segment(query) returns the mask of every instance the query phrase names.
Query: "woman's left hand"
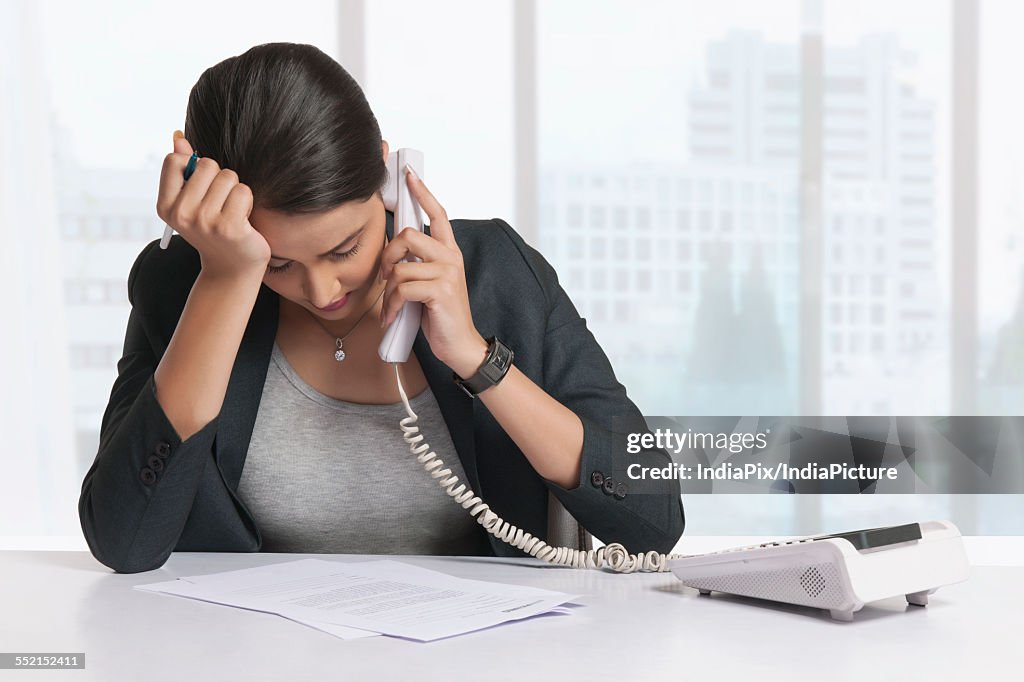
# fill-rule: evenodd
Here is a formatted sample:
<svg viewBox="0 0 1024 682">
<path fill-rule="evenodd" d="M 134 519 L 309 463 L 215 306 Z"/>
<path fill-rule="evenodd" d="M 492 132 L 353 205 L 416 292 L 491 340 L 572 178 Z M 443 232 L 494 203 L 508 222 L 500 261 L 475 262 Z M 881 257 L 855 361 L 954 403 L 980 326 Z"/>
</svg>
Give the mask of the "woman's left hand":
<svg viewBox="0 0 1024 682">
<path fill-rule="evenodd" d="M 406 301 L 420 301 L 424 306 L 420 325 L 434 355 L 464 379 L 474 374 L 486 356 L 487 344 L 474 325 L 469 303 L 462 253 L 457 244 L 445 210 L 414 173 L 407 171 L 408 186 L 413 196 L 429 217 L 430 235 L 395 224 L 395 236 L 382 251 L 381 275 L 387 281 L 382 304 L 382 327 L 391 324 Z M 416 256 L 423 261 L 399 262 L 406 256 Z"/>
</svg>

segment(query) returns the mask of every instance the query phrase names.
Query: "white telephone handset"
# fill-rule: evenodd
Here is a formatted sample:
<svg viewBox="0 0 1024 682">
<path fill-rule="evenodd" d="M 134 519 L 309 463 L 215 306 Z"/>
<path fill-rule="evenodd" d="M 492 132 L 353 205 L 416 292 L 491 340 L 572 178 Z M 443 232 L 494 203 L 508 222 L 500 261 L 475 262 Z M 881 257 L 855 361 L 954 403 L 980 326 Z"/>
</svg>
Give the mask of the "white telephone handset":
<svg viewBox="0 0 1024 682">
<path fill-rule="evenodd" d="M 394 238 L 406 227 L 423 231 L 423 218 L 421 208 L 408 189 L 405 167 L 409 165 L 420 178 L 424 178 L 423 165 L 423 153 L 414 149 L 402 148 L 390 153 L 387 161 L 388 179 L 382 193 L 385 208 L 394 212 Z M 414 301 L 407 301 L 387 329 L 378 351 L 380 358 L 386 362 L 403 363 L 407 361 L 420 326 L 422 303 Z M 420 261 L 418 257 L 412 256 L 412 260 Z M 402 261 L 410 261 L 409 256 Z"/>
</svg>

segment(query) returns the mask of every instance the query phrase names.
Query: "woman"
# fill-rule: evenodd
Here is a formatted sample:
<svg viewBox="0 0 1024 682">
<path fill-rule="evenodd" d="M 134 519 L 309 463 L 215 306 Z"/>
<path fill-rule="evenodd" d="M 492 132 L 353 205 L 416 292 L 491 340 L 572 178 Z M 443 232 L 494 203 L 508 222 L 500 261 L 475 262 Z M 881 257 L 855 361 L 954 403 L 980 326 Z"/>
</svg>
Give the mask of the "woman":
<svg viewBox="0 0 1024 682">
<path fill-rule="evenodd" d="M 132 307 L 117 376 L 102 422 L 99 452 L 84 481 L 78 509 L 88 545 L 99 561 L 121 573 L 159 568 L 172 551 L 248 551 L 524 555 L 492 535 L 445 495 L 410 454 L 397 423 L 405 415 L 393 368 L 376 355 L 386 327 L 406 301 L 423 302 L 422 328 L 408 362 L 397 366 L 422 432 L 435 453 L 501 517 L 539 538 L 546 537 L 549 490 L 590 533 L 633 551 L 670 551 L 685 525 L 677 483 L 667 496 L 631 495 L 624 481 L 612 480 L 612 416 L 640 416 L 546 261 L 502 220 L 451 220 L 421 180 L 409 175 L 409 187 L 431 221 L 426 234 L 396 226 L 381 197 L 389 148 L 357 83 L 332 59 L 313 46 L 279 43 L 256 46 L 205 71 L 190 93 L 184 133 L 163 165 L 156 213 L 179 233 L 165 251 L 148 244 L 131 268 L 128 285 Z M 496 384 L 481 383 L 480 366 L 499 343 L 514 352 L 514 362 Z M 202 157 L 187 184 L 181 180 L 193 144 Z M 408 254 L 423 262 L 399 263 Z"/>
</svg>

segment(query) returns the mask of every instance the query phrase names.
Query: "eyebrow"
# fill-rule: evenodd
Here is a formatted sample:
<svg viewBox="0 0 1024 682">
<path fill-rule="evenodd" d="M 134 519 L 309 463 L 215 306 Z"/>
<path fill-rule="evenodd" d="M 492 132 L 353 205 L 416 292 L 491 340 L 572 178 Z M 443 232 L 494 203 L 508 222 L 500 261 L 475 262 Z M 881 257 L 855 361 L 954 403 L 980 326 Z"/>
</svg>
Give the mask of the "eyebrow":
<svg viewBox="0 0 1024 682">
<path fill-rule="evenodd" d="M 346 245 L 361 235 L 365 229 L 365 225 L 346 238 L 341 242 L 324 253 L 320 254 L 319 257 L 322 258 L 326 257 L 335 251 Z M 272 254 L 270 259 L 289 261 L 294 259 L 277 256 Z"/>
</svg>

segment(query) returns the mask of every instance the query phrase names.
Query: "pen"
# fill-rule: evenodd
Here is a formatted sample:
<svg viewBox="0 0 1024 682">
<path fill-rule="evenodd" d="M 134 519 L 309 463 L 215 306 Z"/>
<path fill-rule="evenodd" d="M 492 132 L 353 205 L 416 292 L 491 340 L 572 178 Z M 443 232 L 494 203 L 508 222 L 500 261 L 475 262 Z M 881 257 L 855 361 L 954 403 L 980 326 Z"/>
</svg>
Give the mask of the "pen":
<svg viewBox="0 0 1024 682">
<path fill-rule="evenodd" d="M 193 151 L 184 171 L 184 181 L 187 182 L 193 173 L 194 171 L 199 157 L 197 151 Z M 167 223 L 159 245 L 161 249 L 166 249 L 173 233 L 173 228 Z"/>
</svg>

